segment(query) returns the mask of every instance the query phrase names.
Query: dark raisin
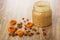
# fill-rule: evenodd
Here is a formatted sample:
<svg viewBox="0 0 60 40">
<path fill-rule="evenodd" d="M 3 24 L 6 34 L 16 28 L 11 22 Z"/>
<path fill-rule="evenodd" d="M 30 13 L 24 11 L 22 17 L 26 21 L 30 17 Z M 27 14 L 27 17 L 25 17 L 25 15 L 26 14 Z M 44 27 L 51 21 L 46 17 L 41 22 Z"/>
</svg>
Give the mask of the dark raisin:
<svg viewBox="0 0 60 40">
<path fill-rule="evenodd" d="M 34 35 L 34 33 L 31 33 L 31 35 Z"/>
<path fill-rule="evenodd" d="M 29 21 L 29 19 L 26 20 Z"/>
<path fill-rule="evenodd" d="M 15 31 L 19 30 L 17 29 L 16 27 Z"/>
<path fill-rule="evenodd" d="M 25 23 L 26 23 L 25 19 L 24 22 Z"/>
<path fill-rule="evenodd" d="M 34 35 L 34 33 L 30 33 L 27 35 L 32 36 Z"/>
<path fill-rule="evenodd" d="M 37 31 L 34 27 L 32 30 L 36 32 Z"/>
<path fill-rule="evenodd" d="M 32 29 L 31 27 L 30 29 Z"/>
<path fill-rule="evenodd" d="M 14 35 L 13 33 L 12 37 L 16 36 Z"/>
<path fill-rule="evenodd" d="M 42 29 L 42 31 L 45 31 L 45 29 Z"/>
<path fill-rule="evenodd" d="M 24 18 L 21 19 L 24 20 Z"/>
<path fill-rule="evenodd" d="M 29 30 L 25 32 L 27 33 L 31 32 L 29 31 Z"/>
<path fill-rule="evenodd" d="M 46 36 L 46 32 L 43 32 L 43 35 Z"/>
<path fill-rule="evenodd" d="M 18 28 L 22 28 L 22 23 L 18 24 L 17 25 Z"/>
<path fill-rule="evenodd" d="M 18 37 L 24 37 L 22 36 L 24 35 L 20 36 Z"/>
<path fill-rule="evenodd" d="M 16 36 L 16 34 L 14 33 L 12 33 L 12 37 Z"/>
<path fill-rule="evenodd" d="M 12 36 L 12 33 L 9 33 L 9 36 Z"/>
<path fill-rule="evenodd" d="M 35 34 L 39 35 L 41 33 L 38 32 Z"/>
<path fill-rule="evenodd" d="M 26 30 L 27 30 L 27 28 L 23 28 Z"/>
<path fill-rule="evenodd" d="M 27 36 L 27 33 L 24 33 L 24 36 Z"/>
</svg>

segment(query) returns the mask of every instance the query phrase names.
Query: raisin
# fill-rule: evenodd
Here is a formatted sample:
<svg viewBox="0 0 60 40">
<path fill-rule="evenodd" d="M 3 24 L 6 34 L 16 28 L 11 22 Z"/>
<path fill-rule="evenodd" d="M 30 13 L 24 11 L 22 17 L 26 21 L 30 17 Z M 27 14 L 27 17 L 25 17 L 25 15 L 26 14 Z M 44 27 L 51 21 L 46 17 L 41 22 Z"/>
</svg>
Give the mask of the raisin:
<svg viewBox="0 0 60 40">
<path fill-rule="evenodd" d="M 22 28 L 22 23 L 18 24 L 17 25 L 18 28 Z"/>
<path fill-rule="evenodd" d="M 26 30 L 27 30 L 27 28 L 23 28 Z"/>
<path fill-rule="evenodd" d="M 37 31 L 34 27 L 32 30 L 36 32 Z"/>
<path fill-rule="evenodd" d="M 45 31 L 45 29 L 42 29 L 42 31 Z"/>
<path fill-rule="evenodd" d="M 29 19 L 26 20 L 29 21 Z"/>
<path fill-rule="evenodd" d="M 29 31 L 29 30 L 25 32 L 27 33 L 31 32 Z"/>
<path fill-rule="evenodd" d="M 35 34 L 39 35 L 41 33 L 38 32 Z"/>
<path fill-rule="evenodd" d="M 24 18 L 21 19 L 24 20 Z"/>
<path fill-rule="evenodd" d="M 33 33 L 29 33 L 28 36 L 33 36 L 35 34 Z"/>
<path fill-rule="evenodd" d="M 46 36 L 46 32 L 43 32 L 43 35 Z"/>
<path fill-rule="evenodd" d="M 27 33 L 24 33 L 24 36 L 27 36 Z"/>
</svg>

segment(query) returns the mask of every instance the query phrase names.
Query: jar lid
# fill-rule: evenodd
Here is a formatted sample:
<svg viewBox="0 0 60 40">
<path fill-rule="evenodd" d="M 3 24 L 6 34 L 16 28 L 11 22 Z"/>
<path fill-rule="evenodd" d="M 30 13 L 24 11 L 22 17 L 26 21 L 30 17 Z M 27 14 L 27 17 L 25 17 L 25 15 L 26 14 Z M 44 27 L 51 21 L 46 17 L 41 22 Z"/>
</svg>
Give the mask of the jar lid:
<svg viewBox="0 0 60 40">
<path fill-rule="evenodd" d="M 35 2 L 34 6 L 34 10 L 38 12 L 44 12 L 50 10 L 50 6 L 49 2 L 41 1 L 37 1 L 39 2 Z"/>
</svg>

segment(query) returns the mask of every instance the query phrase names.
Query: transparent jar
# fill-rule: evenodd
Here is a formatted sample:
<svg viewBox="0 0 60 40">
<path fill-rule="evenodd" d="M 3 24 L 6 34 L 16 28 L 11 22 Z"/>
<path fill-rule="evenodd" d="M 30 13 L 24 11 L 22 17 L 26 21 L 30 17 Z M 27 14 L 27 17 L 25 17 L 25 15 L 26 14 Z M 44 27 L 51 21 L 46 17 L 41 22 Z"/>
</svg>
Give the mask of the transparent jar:
<svg viewBox="0 0 60 40">
<path fill-rule="evenodd" d="M 45 27 L 51 24 L 52 22 L 52 11 L 50 7 L 50 4 L 48 2 L 42 1 L 37 1 L 39 2 L 35 2 L 32 12 L 32 17 L 33 23 L 37 26 L 41 27 Z"/>
</svg>

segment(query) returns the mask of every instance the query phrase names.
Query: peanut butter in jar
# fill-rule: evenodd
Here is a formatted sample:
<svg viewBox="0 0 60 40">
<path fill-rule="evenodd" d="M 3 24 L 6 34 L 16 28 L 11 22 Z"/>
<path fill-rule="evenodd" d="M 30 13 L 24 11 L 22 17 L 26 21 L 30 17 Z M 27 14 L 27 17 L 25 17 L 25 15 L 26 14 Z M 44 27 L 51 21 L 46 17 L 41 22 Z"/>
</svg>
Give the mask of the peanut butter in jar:
<svg viewBox="0 0 60 40">
<path fill-rule="evenodd" d="M 32 17 L 33 23 L 37 26 L 41 27 L 45 27 L 51 24 L 52 22 L 52 11 L 50 7 L 50 4 L 47 2 L 41 1 L 39 1 L 35 3 L 32 11 Z"/>
</svg>

